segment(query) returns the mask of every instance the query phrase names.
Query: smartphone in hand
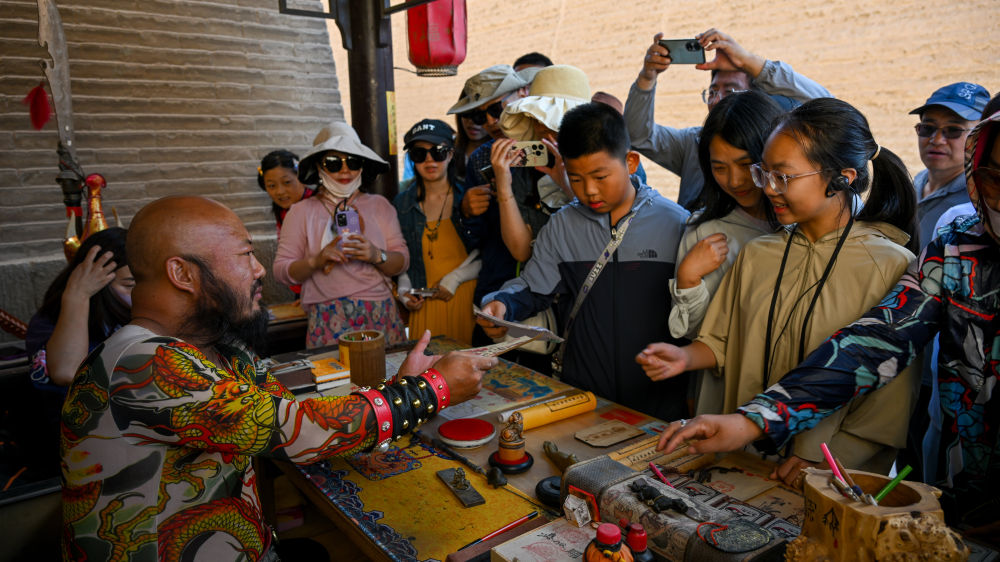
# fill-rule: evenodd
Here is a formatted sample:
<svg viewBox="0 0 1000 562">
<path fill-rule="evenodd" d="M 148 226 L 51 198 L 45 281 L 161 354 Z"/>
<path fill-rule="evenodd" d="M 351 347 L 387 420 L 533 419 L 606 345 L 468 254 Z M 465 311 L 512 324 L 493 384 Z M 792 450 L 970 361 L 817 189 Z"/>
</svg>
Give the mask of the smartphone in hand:
<svg viewBox="0 0 1000 562">
<path fill-rule="evenodd" d="M 700 64 L 705 62 L 705 54 L 704 49 L 700 43 L 695 39 L 665 39 L 657 41 L 659 45 L 667 49 L 671 60 L 671 64 Z"/>
<path fill-rule="evenodd" d="M 349 234 L 361 234 L 359 215 L 355 209 L 345 209 L 335 213 L 333 226 L 335 233 L 341 238 L 338 242 L 338 247 L 342 248 L 343 243 Z"/>
</svg>

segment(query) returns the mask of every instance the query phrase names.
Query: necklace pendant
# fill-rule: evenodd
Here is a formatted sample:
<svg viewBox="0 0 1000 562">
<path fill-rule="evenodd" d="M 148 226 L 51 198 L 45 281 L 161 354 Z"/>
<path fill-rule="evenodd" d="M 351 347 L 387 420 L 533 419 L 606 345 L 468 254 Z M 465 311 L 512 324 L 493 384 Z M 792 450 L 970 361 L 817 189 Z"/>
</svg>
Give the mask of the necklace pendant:
<svg viewBox="0 0 1000 562">
<path fill-rule="evenodd" d="M 437 240 L 438 234 L 437 230 L 435 229 L 436 230 L 429 231 L 427 235 L 428 240 L 429 242 L 433 242 Z"/>
</svg>

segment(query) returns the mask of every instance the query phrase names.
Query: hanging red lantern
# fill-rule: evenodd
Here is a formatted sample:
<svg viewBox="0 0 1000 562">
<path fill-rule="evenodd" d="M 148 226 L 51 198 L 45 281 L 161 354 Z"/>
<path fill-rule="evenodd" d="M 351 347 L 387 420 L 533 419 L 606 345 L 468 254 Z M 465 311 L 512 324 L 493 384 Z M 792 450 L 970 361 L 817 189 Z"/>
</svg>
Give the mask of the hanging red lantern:
<svg viewBox="0 0 1000 562">
<path fill-rule="evenodd" d="M 416 68 L 416 73 L 420 76 L 453 76 L 457 74 L 458 65 L 464 61 L 466 54 L 467 33 L 465 0 L 435 0 L 407 10 L 409 60 Z"/>
</svg>

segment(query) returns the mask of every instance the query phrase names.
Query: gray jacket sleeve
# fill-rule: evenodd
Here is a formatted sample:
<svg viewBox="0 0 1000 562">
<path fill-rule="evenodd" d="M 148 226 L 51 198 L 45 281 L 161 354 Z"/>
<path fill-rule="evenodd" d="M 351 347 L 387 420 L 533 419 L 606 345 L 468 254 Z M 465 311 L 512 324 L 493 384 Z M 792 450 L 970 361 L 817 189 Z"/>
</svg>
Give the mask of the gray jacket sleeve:
<svg viewBox="0 0 1000 562">
<path fill-rule="evenodd" d="M 754 80 L 755 84 L 765 93 L 786 96 L 800 102 L 807 101 L 811 99 L 825 97 L 834 97 L 826 88 L 809 78 L 795 72 L 789 64 L 783 62 L 767 60 L 761 72 Z"/>
<path fill-rule="evenodd" d="M 690 209 L 699 195 L 704 182 L 698 158 L 698 145 L 701 126 L 678 129 L 656 124 L 654 114 L 655 87 L 649 91 L 642 90 L 633 82 L 624 109 L 624 115 L 628 129 L 632 148 L 661 166 L 679 176 L 681 180 L 677 202 L 683 206 Z"/>
</svg>

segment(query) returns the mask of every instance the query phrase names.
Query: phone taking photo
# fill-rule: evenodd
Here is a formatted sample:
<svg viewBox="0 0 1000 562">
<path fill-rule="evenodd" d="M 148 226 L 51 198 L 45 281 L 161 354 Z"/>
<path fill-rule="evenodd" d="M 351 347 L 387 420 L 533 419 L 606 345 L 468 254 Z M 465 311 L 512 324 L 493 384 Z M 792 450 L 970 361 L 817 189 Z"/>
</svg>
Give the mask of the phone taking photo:
<svg viewBox="0 0 1000 562">
<path fill-rule="evenodd" d="M 335 233 L 341 238 L 338 242 L 338 247 L 341 248 L 348 235 L 353 234 L 361 234 L 359 215 L 355 209 L 345 209 L 335 213 L 333 226 Z"/>
<path fill-rule="evenodd" d="M 547 147 L 540 141 L 518 141 L 513 143 L 510 149 L 510 153 L 517 153 L 517 157 L 511 165 L 511 167 L 526 167 L 547 166 L 551 167 L 554 163 L 549 152 Z"/>
<path fill-rule="evenodd" d="M 706 62 L 704 49 L 697 39 L 665 39 L 657 41 L 659 45 L 667 49 L 672 64 L 700 64 Z"/>
</svg>

